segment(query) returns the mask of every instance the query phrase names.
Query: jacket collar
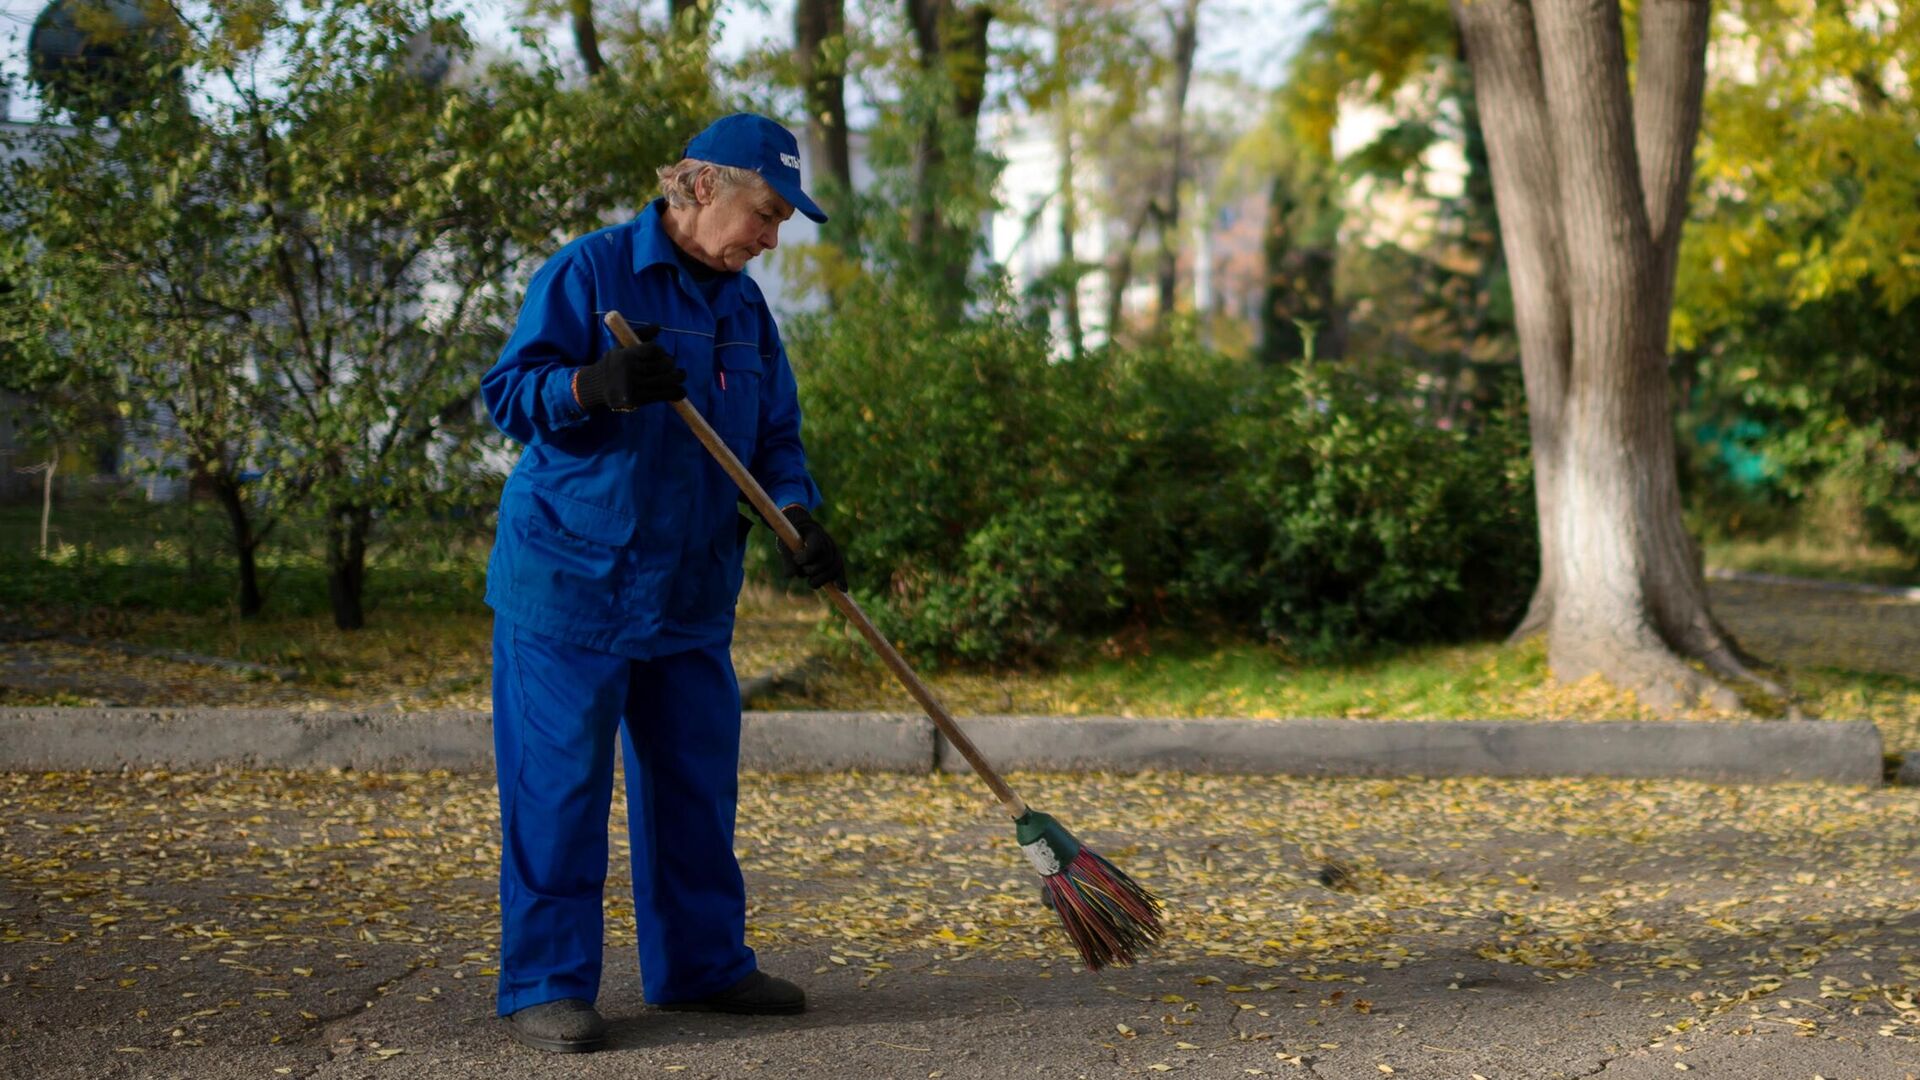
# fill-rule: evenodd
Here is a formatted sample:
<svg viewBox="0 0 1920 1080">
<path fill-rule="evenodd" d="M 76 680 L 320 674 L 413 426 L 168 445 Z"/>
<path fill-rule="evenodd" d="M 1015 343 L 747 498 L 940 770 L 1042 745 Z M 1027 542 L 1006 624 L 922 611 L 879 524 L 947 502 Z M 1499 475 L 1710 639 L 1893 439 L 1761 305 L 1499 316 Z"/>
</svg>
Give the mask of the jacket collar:
<svg viewBox="0 0 1920 1080">
<path fill-rule="evenodd" d="M 656 265 L 666 265 L 682 282 L 684 287 L 693 295 L 699 295 L 699 290 L 680 264 L 678 250 L 665 230 L 662 218 L 666 205 L 664 198 L 656 198 L 631 222 L 632 270 L 637 275 Z M 763 294 L 745 271 L 730 276 L 717 292 L 711 304 L 711 313 L 717 320 L 730 315 L 744 303 L 760 302 Z"/>
</svg>

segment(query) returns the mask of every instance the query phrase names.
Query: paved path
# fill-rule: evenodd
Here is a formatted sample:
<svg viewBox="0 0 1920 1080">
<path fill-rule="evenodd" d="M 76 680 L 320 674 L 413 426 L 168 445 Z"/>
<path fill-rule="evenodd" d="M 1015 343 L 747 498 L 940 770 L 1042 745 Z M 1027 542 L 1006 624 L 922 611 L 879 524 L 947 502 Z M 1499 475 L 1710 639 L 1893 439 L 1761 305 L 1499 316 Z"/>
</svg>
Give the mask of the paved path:
<svg viewBox="0 0 1920 1080">
<path fill-rule="evenodd" d="M 229 772 L 216 775 L 0 774 L 0 1077 L 268 1077 L 1097 1077 L 1129 1075 L 1505 1078 L 1559 1077 L 1894 1078 L 1920 1074 L 1920 792 L 1595 781 L 1326 781 L 1161 775 L 1016 777 L 1019 788 L 1169 899 L 1172 935 L 1149 964 L 1095 975 L 1075 970 L 1009 837 L 969 778 L 947 776 L 747 777 L 738 842 L 753 901 L 751 939 L 766 967 L 806 983 L 816 1007 L 802 1018 L 760 1021 L 650 1012 L 638 998 L 621 852 L 610 887 L 609 966 L 600 1003 L 619 1022 L 613 1051 L 584 1058 L 549 1058 L 507 1042 L 492 1017 L 494 821 L 490 778 L 455 774 Z"/>
</svg>

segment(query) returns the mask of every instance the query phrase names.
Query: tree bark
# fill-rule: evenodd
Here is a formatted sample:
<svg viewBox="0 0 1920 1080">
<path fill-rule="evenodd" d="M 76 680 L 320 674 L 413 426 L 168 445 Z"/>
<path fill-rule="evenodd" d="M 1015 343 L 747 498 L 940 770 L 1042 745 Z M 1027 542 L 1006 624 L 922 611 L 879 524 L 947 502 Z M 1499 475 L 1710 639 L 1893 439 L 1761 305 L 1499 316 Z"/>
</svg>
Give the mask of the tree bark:
<svg viewBox="0 0 1920 1080">
<path fill-rule="evenodd" d="M 970 169 L 977 143 L 978 119 L 985 100 L 988 63 L 988 32 L 995 13 L 989 4 L 977 3 L 961 8 L 951 0 L 904 0 L 923 71 L 942 80 L 951 105 L 929 116 L 923 128 L 916 166 L 916 204 L 910 224 L 910 239 L 925 253 L 943 287 L 941 296 L 952 305 L 947 315 L 957 315 L 973 253 L 974 229 L 969 225 L 956 228 L 945 223 L 939 190 L 956 164 Z"/>
<path fill-rule="evenodd" d="M 1472 280 L 1473 293 L 1468 324 L 1468 348 L 1476 358 L 1483 355 L 1490 341 L 1503 335 L 1510 324 L 1511 302 L 1507 306 L 1509 317 L 1503 320 L 1496 317 L 1496 285 L 1507 277 L 1507 264 L 1500 244 L 1502 230 L 1494 197 L 1485 133 L 1474 96 L 1473 82 L 1462 42 L 1456 55 L 1458 63 L 1454 95 L 1461 109 L 1463 153 L 1467 169 L 1461 201 L 1465 249 L 1480 265 Z"/>
<path fill-rule="evenodd" d="M 1155 202 L 1150 198 L 1140 206 L 1129 224 L 1124 238 L 1117 246 L 1108 263 L 1108 285 L 1105 330 L 1108 343 L 1118 342 L 1122 327 L 1125 293 L 1131 285 L 1135 253 L 1149 216 L 1154 212 Z"/>
<path fill-rule="evenodd" d="M 1057 176 L 1057 197 L 1059 201 L 1059 238 L 1062 269 L 1062 310 L 1070 356 L 1078 359 L 1084 352 L 1084 339 L 1079 295 L 1080 271 L 1076 250 L 1078 210 L 1075 182 L 1073 80 L 1064 76 L 1071 61 L 1069 54 L 1071 33 L 1069 9 L 1065 0 L 1056 0 L 1053 6 L 1053 23 L 1055 46 L 1054 64 L 1063 75 L 1056 105 L 1056 148 L 1059 164 Z"/>
<path fill-rule="evenodd" d="M 257 616 L 263 608 L 264 600 L 259 584 L 256 556 L 261 537 L 254 528 L 251 514 L 245 501 L 241 483 L 230 477 L 218 477 L 213 482 L 214 494 L 228 517 L 230 538 L 238 564 L 238 607 L 241 617 Z"/>
<path fill-rule="evenodd" d="M 1545 626 L 1553 674 L 1569 682 L 1597 673 L 1665 712 L 1707 700 L 1720 709 L 1742 708 L 1731 688 L 1685 663 L 1697 658 L 1717 675 L 1742 678 L 1777 694 L 1780 688 L 1754 675 L 1711 615 L 1696 550 L 1682 523 L 1665 349 L 1674 263 L 1704 85 L 1706 0 L 1649 0 L 1641 5 L 1642 50 L 1638 101 L 1628 88 L 1625 44 L 1617 0 L 1456 0 L 1454 8 L 1473 72 L 1512 277 L 1529 403 L 1542 545 L 1542 579 L 1521 631 Z"/>
<path fill-rule="evenodd" d="M 857 224 L 849 203 L 853 188 L 850 146 L 845 103 L 845 74 L 843 57 L 831 43 L 844 40 L 844 0 L 798 0 L 795 9 L 795 53 L 807 119 L 808 162 L 816 181 L 825 180 L 824 202 L 830 220 L 822 231 L 828 241 L 850 252 L 858 246 Z"/>
<path fill-rule="evenodd" d="M 569 15 L 576 48 L 590 78 L 597 76 L 607 67 L 599 48 L 597 28 L 591 0 L 569 0 Z"/>
<path fill-rule="evenodd" d="M 1323 185 L 1317 181 L 1301 185 L 1298 167 L 1278 171 L 1269 188 L 1269 215 L 1263 249 L 1267 275 L 1261 323 L 1261 358 L 1268 363 L 1279 364 L 1299 360 L 1311 354 L 1325 359 L 1343 353 L 1342 317 L 1334 291 L 1337 251 L 1319 238 L 1332 211 L 1322 196 Z M 1304 323 L 1310 324 L 1314 338 L 1308 339 Z"/>
<path fill-rule="evenodd" d="M 1180 212 L 1180 188 L 1186 172 L 1184 126 L 1184 108 L 1190 87 L 1197 42 L 1197 18 L 1200 0 L 1184 0 L 1182 8 L 1172 20 L 1173 65 L 1168 106 L 1168 131 L 1171 153 L 1158 228 L 1160 247 L 1157 272 L 1158 296 L 1156 327 L 1162 327 L 1174 309 L 1176 299 L 1178 244 Z"/>
<path fill-rule="evenodd" d="M 917 247 L 931 251 L 940 239 L 937 195 L 934 189 L 943 172 L 946 159 L 940 117 L 936 111 L 925 120 L 915 161 L 915 205 L 910 227 L 910 238 Z M 908 17 L 918 51 L 919 64 L 923 72 L 934 73 L 943 71 L 946 57 L 946 29 L 954 17 L 954 0 L 905 0 Z"/>
<path fill-rule="evenodd" d="M 1266 275 L 1261 314 L 1259 356 L 1265 363 L 1276 364 L 1298 357 L 1292 342 L 1299 336 L 1291 325 L 1285 307 L 1289 302 L 1287 263 L 1292 249 L 1292 218 L 1298 204 L 1291 181 L 1284 170 L 1277 170 L 1269 185 L 1266 230 L 1262 244 Z"/>
<path fill-rule="evenodd" d="M 366 568 L 365 563 L 368 537 L 371 525 L 371 509 L 365 506 L 342 504 L 330 508 L 327 526 L 327 572 L 331 609 L 336 627 L 343 630 L 357 630 L 365 626 L 363 599 Z"/>
</svg>

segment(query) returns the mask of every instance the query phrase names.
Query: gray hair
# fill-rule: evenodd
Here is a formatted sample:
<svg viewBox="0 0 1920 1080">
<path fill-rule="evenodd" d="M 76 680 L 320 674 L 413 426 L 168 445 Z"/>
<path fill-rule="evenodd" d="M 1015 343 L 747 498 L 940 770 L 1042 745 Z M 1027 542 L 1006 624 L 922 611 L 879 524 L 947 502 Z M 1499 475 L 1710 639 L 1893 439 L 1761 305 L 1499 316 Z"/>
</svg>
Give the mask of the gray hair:
<svg viewBox="0 0 1920 1080">
<path fill-rule="evenodd" d="M 659 168 L 657 173 L 661 192 L 671 207 L 689 207 L 696 204 L 695 181 L 703 170 L 713 169 L 715 195 L 736 187 L 759 185 L 764 187 L 765 183 L 758 173 L 751 170 L 688 158 Z"/>
</svg>

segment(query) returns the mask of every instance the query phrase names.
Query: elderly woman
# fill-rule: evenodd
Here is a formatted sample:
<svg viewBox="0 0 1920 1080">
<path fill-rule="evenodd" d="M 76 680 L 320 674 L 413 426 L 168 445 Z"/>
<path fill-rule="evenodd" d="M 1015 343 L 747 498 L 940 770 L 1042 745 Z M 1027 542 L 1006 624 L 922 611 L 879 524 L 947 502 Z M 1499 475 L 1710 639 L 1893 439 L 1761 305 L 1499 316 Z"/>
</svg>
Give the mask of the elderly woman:
<svg viewBox="0 0 1920 1080">
<path fill-rule="evenodd" d="M 494 728 L 503 839 L 500 881 L 503 934 L 497 1007 L 515 1038 L 546 1051 L 588 1051 L 605 1043 L 605 1022 L 594 1008 L 602 969 L 602 907 L 616 733 L 624 759 L 641 977 L 646 1000 L 666 1008 L 769 1014 L 801 1012 L 806 1002 L 799 987 L 761 972 L 744 940 L 745 888 L 733 851 L 741 702 L 729 650 L 749 519 L 738 513 L 736 487 L 664 402 L 688 399 L 712 424 L 794 523 L 805 544 L 786 564 L 816 587 L 845 578 L 838 547 L 809 514 L 821 500 L 803 454 L 795 381 L 768 305 L 742 267 L 776 245 L 779 228 L 796 210 L 819 222 L 827 218 L 801 188 L 797 140 L 776 122 L 739 113 L 719 120 L 689 142 L 683 160 L 659 170 L 663 195 L 630 222 L 589 234 L 563 247 L 531 280 L 514 333 L 481 387 L 495 423 L 525 448 L 503 491 L 485 598 L 494 610 Z M 618 347 L 601 321 L 611 309 L 658 334 L 639 347 Z"/>
</svg>

